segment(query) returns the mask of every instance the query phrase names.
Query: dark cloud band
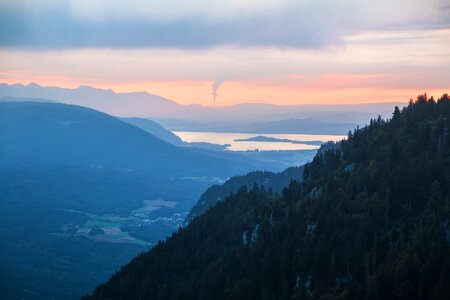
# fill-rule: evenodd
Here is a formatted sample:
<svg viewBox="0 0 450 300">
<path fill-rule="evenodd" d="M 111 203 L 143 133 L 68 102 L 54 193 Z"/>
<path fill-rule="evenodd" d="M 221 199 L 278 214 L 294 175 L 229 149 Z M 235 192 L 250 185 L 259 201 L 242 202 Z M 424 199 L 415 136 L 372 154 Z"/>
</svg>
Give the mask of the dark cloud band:
<svg viewBox="0 0 450 300">
<path fill-rule="evenodd" d="M 0 48 L 60 49 L 93 47 L 128 48 L 161 47 L 166 48 L 202 48 L 223 45 L 229 45 L 245 47 L 262 46 L 305 48 L 317 48 L 339 43 L 342 36 L 366 29 L 376 29 L 380 24 L 360 18 L 347 7 L 334 6 L 330 7 L 323 5 L 324 1 L 318 1 L 320 5 L 303 8 L 293 7 L 292 9 L 274 13 L 249 15 L 223 18 L 216 20 L 187 14 L 181 17 L 168 20 L 141 17 L 137 18 L 130 17 L 124 18 L 109 17 L 100 21 L 90 18 L 78 18 L 64 1 L 52 1 L 51 5 L 41 6 L 32 2 L 21 1 L 16 5 L 6 4 L 0 0 Z M 418 24 L 417 20 L 403 20 L 401 25 Z M 447 24 L 448 17 L 435 22 Z M 392 26 L 391 22 L 383 22 L 383 26 Z"/>
</svg>

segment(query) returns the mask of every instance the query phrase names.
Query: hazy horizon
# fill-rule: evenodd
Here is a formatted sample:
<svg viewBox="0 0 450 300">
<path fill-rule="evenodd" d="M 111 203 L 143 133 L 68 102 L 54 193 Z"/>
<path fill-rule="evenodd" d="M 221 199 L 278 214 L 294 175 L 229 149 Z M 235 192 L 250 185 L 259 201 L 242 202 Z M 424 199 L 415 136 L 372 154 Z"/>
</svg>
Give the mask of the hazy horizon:
<svg viewBox="0 0 450 300">
<path fill-rule="evenodd" d="M 68 88 L 53 86 L 42 86 L 35 83 L 24 85 L 20 83 L 12 84 L 0 83 L 0 97 L 39 98 L 69 104 L 79 105 L 91 108 L 119 117 L 133 117 L 150 118 L 163 124 L 172 130 L 183 130 L 192 131 L 197 125 L 191 122 L 209 122 L 209 128 L 213 127 L 221 133 L 228 130 L 243 132 L 249 123 L 259 124 L 266 123 L 268 127 L 270 122 L 285 120 L 302 120 L 314 119 L 320 122 L 327 122 L 330 128 L 334 128 L 333 122 L 346 123 L 347 129 L 366 124 L 370 119 L 381 115 L 384 119 L 390 116 L 395 106 L 402 107 L 408 103 L 409 99 L 395 102 L 348 103 L 310 104 L 244 103 L 214 106 L 201 104 L 194 104 L 188 105 L 177 102 L 173 99 L 166 98 L 159 95 L 143 91 L 139 92 L 120 93 L 110 89 L 103 89 L 85 85 L 74 88 Z M 186 122 L 190 122 L 189 127 L 184 129 Z M 173 123 L 171 119 L 181 121 Z M 327 129 L 317 124 L 326 131 Z M 295 125 L 291 123 L 288 127 Z"/>
<path fill-rule="evenodd" d="M 86 84 L 70 86 L 58 85 L 46 85 L 31 81 L 27 82 L 15 82 L 9 83 L 0 81 L 0 85 L 3 84 L 11 86 L 15 86 L 18 85 L 26 87 L 33 86 L 38 86 L 42 88 L 52 88 L 74 90 L 78 90 L 84 88 L 91 88 L 96 90 L 100 90 L 104 92 L 111 92 L 116 95 L 131 94 L 141 94 L 143 93 L 160 97 L 166 100 L 175 102 L 177 104 L 184 106 L 200 106 L 206 108 L 214 108 L 210 103 L 192 103 L 186 104 L 178 101 L 152 92 L 148 90 L 139 90 L 127 91 L 115 90 L 114 88 L 102 87 Z M 243 102 L 227 104 L 217 104 L 215 108 L 229 108 L 235 106 L 257 105 L 266 106 L 276 106 L 287 107 L 291 106 L 312 107 L 340 106 L 367 105 L 372 105 L 383 104 L 388 105 L 390 104 L 395 105 L 403 103 L 407 104 L 413 97 L 389 101 L 372 102 L 342 103 L 317 103 L 319 104 L 311 103 L 276 103 L 254 102 Z M 436 98 L 441 96 L 443 94 L 447 93 L 445 89 L 439 94 L 432 94 L 427 91 L 420 92 L 416 95 L 427 94 Z M 46 99 L 49 100 L 57 100 L 55 99 Z M 9 97 L 6 95 L 2 97 Z M 17 97 L 13 95 L 11 97 Z"/>
<path fill-rule="evenodd" d="M 450 7 L 446 0 L 384 1 L 290 1 L 197 1 L 188 5 L 174 1 L 132 1 L 126 8 L 116 1 L 21 1 L 0 1 L 0 16 L 2 27 L 7 29 L 0 32 L 0 81 L 11 84 L 35 82 L 41 85 L 73 88 L 83 85 L 123 92 L 144 91 L 174 100 L 178 103 L 225 106 L 243 103 L 260 103 L 286 105 L 391 102 L 402 102 L 425 92 L 438 97 L 450 89 L 450 55 L 448 49 L 450 42 Z"/>
</svg>

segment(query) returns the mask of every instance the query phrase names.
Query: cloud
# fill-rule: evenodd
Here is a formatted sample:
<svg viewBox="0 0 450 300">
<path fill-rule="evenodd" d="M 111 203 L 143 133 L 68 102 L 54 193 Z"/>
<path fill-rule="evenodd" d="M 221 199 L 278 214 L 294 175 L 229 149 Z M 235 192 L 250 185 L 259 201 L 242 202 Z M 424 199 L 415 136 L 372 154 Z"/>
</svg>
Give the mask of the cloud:
<svg viewBox="0 0 450 300">
<path fill-rule="evenodd" d="M 194 51 L 178 49 L 83 49 L 40 51 L 23 50 L 19 51 L 0 50 L 0 79 L 34 80 L 35 76 L 69 77 L 72 81 L 90 83 L 90 82 L 114 85 L 119 83 L 186 80 L 193 81 L 208 81 L 205 86 L 207 100 L 211 102 L 211 80 L 224 79 L 228 81 L 260 81 L 278 78 L 280 83 L 285 81 L 285 76 L 296 75 L 317 75 L 325 73 L 353 73 L 357 74 L 390 73 L 405 73 L 424 72 L 428 74 L 424 81 L 429 79 L 441 86 L 449 86 L 445 82 L 450 82 L 450 54 L 448 46 L 450 42 L 450 29 L 390 32 L 370 32 L 346 38 L 346 46 L 323 49 L 313 51 L 302 49 L 216 47 Z M 19 73 L 26 70 L 27 74 Z"/>
<path fill-rule="evenodd" d="M 52 49 L 107 47 L 112 48 L 176 48 L 180 49 L 203 48 L 228 45 L 243 47 L 272 47 L 319 48 L 341 43 L 344 36 L 370 30 L 393 28 L 421 28 L 433 26 L 441 26 L 448 27 L 450 22 L 450 6 L 447 0 L 366 0 L 271 0 L 261 1 L 215 0 L 180 1 L 170 0 L 158 1 L 136 0 L 125 1 L 113 0 L 18 0 L 14 1 L 0 0 L 0 48 Z"/>
</svg>

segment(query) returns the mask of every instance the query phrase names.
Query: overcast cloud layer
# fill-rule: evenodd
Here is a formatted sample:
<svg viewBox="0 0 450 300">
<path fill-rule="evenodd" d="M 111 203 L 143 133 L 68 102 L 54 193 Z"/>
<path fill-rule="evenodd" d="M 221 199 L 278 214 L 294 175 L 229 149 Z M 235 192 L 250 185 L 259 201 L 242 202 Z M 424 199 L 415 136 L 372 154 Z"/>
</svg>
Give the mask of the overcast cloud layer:
<svg viewBox="0 0 450 300">
<path fill-rule="evenodd" d="M 250 0 L 215 0 L 182 1 L 168 0 L 161 1 L 133 0 L 124 1 L 114 0 L 13 0 L 0 0 L 0 48 L 46 49 L 59 49 L 93 47 L 130 48 L 156 47 L 185 49 L 228 45 L 248 47 L 260 46 L 306 48 L 318 48 L 342 43 L 342 37 L 370 30 L 409 29 L 420 29 L 432 27 L 449 27 L 450 19 L 450 2 L 446 0 L 379 0 L 375 1 L 347 0 L 268 0 L 264 1 Z"/>
</svg>

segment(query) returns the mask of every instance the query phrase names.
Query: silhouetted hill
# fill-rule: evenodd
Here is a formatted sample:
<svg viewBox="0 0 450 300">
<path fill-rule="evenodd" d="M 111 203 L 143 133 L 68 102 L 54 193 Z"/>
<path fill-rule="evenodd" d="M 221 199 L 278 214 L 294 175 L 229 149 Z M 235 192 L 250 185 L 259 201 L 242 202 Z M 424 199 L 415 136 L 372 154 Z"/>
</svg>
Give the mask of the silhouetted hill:
<svg viewBox="0 0 450 300">
<path fill-rule="evenodd" d="M 4 97 L 0 98 L 0 102 L 42 102 L 51 103 L 55 103 L 55 101 L 46 99 L 36 98 L 17 97 L 16 97 L 6 96 L 8 97 Z"/>
<path fill-rule="evenodd" d="M 0 168 L 14 167 L 59 166 L 81 166 L 136 171 L 152 174 L 177 176 L 178 175 L 205 175 L 209 173 L 218 176 L 227 176 L 249 167 L 232 161 L 225 163 L 210 157 L 206 154 L 201 155 L 187 149 L 182 149 L 164 142 L 149 133 L 135 127 L 106 114 L 84 107 L 53 103 L 21 102 L 1 102 L 0 107 Z"/>
<path fill-rule="evenodd" d="M 178 136 L 167 130 L 159 124 L 151 120 L 142 118 L 122 118 L 122 120 L 128 123 L 144 130 L 159 138 L 159 139 L 176 146 L 187 146 Z"/>
<path fill-rule="evenodd" d="M 144 130 L 155 136 L 160 139 L 170 144 L 180 147 L 193 147 L 205 149 L 209 150 L 222 151 L 226 149 L 225 145 L 221 145 L 203 142 L 190 142 L 192 143 L 185 142 L 179 137 L 159 124 L 149 119 L 139 118 L 121 118 L 121 120 Z"/>
<path fill-rule="evenodd" d="M 375 119 L 367 127 L 353 131 L 345 141 L 317 155 L 311 163 L 304 165 L 303 183 L 292 182 L 279 196 L 257 186 L 250 189 L 243 189 L 219 203 L 146 253 L 142 253 L 112 276 L 110 280 L 97 288 L 89 299 L 406 299 L 450 299 L 450 136 L 450 98 L 445 95 L 437 101 L 421 96 L 402 110 L 396 108 L 391 120 Z"/>
</svg>

